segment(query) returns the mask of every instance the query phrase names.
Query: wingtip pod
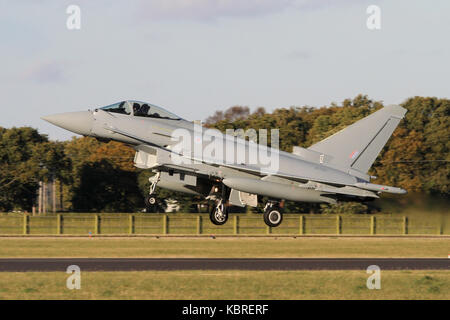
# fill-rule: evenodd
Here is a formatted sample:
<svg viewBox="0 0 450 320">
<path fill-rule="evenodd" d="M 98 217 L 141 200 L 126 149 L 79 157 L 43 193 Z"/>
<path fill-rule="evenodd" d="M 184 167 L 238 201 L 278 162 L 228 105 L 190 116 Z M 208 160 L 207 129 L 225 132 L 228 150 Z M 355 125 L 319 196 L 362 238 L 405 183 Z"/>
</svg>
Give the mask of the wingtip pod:
<svg viewBox="0 0 450 320">
<path fill-rule="evenodd" d="M 369 183 L 357 183 L 353 186 L 355 186 L 359 188 L 371 191 L 380 192 L 385 192 L 395 194 L 406 194 L 407 192 L 405 189 L 394 187 Z"/>
</svg>

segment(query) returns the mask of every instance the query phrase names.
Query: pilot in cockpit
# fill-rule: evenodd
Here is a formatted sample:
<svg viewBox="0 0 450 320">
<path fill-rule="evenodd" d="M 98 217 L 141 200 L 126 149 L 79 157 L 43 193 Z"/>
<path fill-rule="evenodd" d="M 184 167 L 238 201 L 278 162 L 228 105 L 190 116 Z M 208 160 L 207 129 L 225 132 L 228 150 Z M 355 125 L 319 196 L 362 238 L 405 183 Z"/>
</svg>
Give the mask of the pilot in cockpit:
<svg viewBox="0 0 450 320">
<path fill-rule="evenodd" d="M 139 106 L 141 105 L 137 103 L 133 103 L 133 113 L 135 116 L 139 115 L 141 106 Z"/>
<path fill-rule="evenodd" d="M 149 105 L 145 103 L 145 104 L 142 105 L 139 112 L 140 112 L 140 114 L 144 115 L 148 115 L 149 109 L 150 111 L 150 107 Z"/>
</svg>

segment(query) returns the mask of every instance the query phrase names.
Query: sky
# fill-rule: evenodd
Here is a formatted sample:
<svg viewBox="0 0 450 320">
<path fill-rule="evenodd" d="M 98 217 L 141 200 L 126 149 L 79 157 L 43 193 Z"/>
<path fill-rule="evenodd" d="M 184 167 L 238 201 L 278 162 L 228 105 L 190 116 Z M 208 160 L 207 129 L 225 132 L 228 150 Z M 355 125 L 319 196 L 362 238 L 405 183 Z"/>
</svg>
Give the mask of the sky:
<svg viewBox="0 0 450 320">
<path fill-rule="evenodd" d="M 186 119 L 203 120 L 217 111 L 236 105 L 250 106 L 251 110 L 263 105 L 269 112 L 275 108 L 306 105 L 316 107 L 337 103 L 361 93 L 387 104 L 401 103 L 410 96 L 450 97 L 450 44 L 448 40 L 450 29 L 450 1 L 444 0 L 149 0 L 107 1 L 103 0 L 0 0 L 0 90 L 1 104 L 0 127 L 31 126 L 53 139 L 64 140 L 75 135 L 39 119 L 43 115 L 91 109 L 127 99 L 146 101 L 161 106 Z M 81 11 L 81 30 L 69 30 L 65 24 L 70 15 L 66 11 L 70 5 L 77 5 Z M 381 29 L 371 30 L 365 25 L 369 17 L 367 7 L 376 4 L 380 9 Z"/>
</svg>

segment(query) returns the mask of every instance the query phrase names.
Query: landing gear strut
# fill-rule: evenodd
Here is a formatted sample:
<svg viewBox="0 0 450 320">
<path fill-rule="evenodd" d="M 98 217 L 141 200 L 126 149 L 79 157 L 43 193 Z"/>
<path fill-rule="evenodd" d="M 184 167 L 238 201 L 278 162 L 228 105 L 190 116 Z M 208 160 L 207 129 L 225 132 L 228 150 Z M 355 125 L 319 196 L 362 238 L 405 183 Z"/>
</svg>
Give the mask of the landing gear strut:
<svg viewBox="0 0 450 320">
<path fill-rule="evenodd" d="M 280 225 L 283 219 L 283 212 L 282 207 L 279 203 L 275 202 L 268 202 L 265 207 L 264 214 L 263 213 L 264 221 L 269 227 L 276 227 Z"/>
<path fill-rule="evenodd" d="M 228 208 L 224 203 L 222 199 L 218 199 L 217 201 L 216 199 L 215 205 L 212 209 L 210 213 L 210 219 L 213 224 L 218 225 L 222 225 L 226 223 L 228 219 Z"/>
</svg>

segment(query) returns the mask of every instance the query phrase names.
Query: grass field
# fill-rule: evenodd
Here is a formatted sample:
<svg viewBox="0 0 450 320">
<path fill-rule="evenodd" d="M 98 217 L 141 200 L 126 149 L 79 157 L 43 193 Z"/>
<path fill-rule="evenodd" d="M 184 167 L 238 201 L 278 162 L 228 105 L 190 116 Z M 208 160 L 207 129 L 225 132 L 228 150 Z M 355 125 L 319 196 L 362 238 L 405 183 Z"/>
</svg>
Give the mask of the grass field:
<svg viewBox="0 0 450 320">
<path fill-rule="evenodd" d="M 450 238 L 364 238 L 360 237 L 350 238 L 329 237 L 307 238 L 184 238 L 94 238 L 0 238 L 0 258 L 84 257 L 109 257 L 113 258 L 128 257 L 181 257 L 216 258 L 260 258 L 269 257 L 273 258 L 304 257 L 382 257 L 386 258 L 395 257 L 415 257 L 446 258 L 450 251 Z"/>
<path fill-rule="evenodd" d="M 38 273 L 0 273 L 0 299 L 450 299 L 450 277 L 448 271 L 381 271 L 381 290 L 368 290 L 366 284 L 368 275 L 363 271 L 194 271 L 178 271 L 158 272 L 81 272 L 81 290 L 70 290 L 65 287 L 68 275 L 62 272 Z"/>
<path fill-rule="evenodd" d="M 366 286 L 368 274 L 364 271 L 200 271 L 99 272 L 81 272 L 82 289 L 70 290 L 66 288 L 67 273 L 61 272 L 32 272 L 22 273 L 0 272 L 0 299 L 226 299 L 450 299 L 450 271 L 381 271 L 381 290 L 369 290 Z M 450 247 L 448 238 L 349 238 L 327 237 L 305 238 L 154 238 L 46 238 L 0 238 L 0 258 L 65 257 L 227 257 L 364 257 L 447 257 Z"/>
</svg>

